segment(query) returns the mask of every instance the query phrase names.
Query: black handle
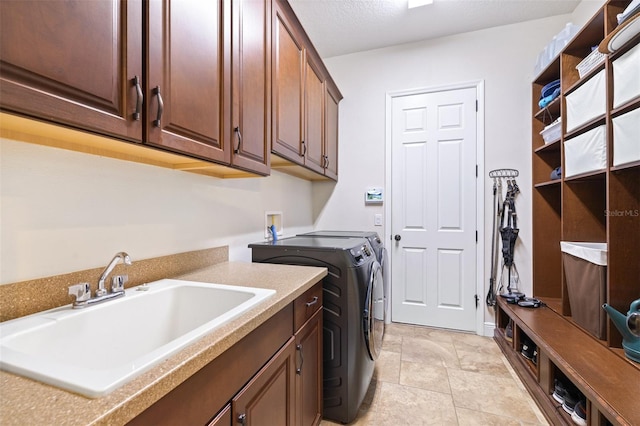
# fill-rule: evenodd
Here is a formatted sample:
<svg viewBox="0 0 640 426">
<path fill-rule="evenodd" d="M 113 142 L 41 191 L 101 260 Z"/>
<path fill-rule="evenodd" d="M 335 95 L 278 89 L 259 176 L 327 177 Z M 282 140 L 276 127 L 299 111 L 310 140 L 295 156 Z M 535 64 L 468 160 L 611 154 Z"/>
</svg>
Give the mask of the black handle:
<svg viewBox="0 0 640 426">
<path fill-rule="evenodd" d="M 237 154 L 240 152 L 240 148 L 242 143 L 242 136 L 239 128 L 238 126 L 234 128 L 234 130 L 238 136 L 238 143 L 237 147 L 234 151 L 235 154 Z"/>
<path fill-rule="evenodd" d="M 156 127 L 160 127 L 161 125 L 161 120 L 164 109 L 164 105 L 160 90 L 160 86 L 156 86 L 153 90 L 153 94 L 158 96 L 158 107 L 156 120 L 153 121 L 153 125 Z"/>
<path fill-rule="evenodd" d="M 239 423 L 244 426 L 246 425 L 246 414 L 243 413 L 243 414 L 238 415 L 238 420 L 237 418 L 238 423 Z"/>
<path fill-rule="evenodd" d="M 394 237 L 395 241 L 399 241 L 401 240 L 401 236 L 398 234 L 397 233 Z"/>
<path fill-rule="evenodd" d="M 141 86 L 139 77 L 136 75 L 133 80 L 133 85 L 135 86 L 137 99 L 136 100 L 136 107 L 134 112 L 132 116 L 134 120 L 139 121 L 140 119 L 140 112 L 142 107 L 143 99 L 143 92 Z"/>
<path fill-rule="evenodd" d="M 301 141 L 301 142 L 303 149 L 302 153 L 300 155 L 301 157 L 305 157 L 306 156 L 307 148 L 306 144 L 304 140 Z"/>
<path fill-rule="evenodd" d="M 329 157 L 325 155 L 324 157 L 325 161 L 324 168 L 328 168 L 329 166 L 330 160 L 329 162 Z"/>
<path fill-rule="evenodd" d="M 309 307 L 310 307 L 318 302 L 319 298 L 316 296 L 314 296 L 312 300 L 310 302 L 306 302 L 306 306 Z"/>
<path fill-rule="evenodd" d="M 297 346 L 296 344 L 296 350 L 298 351 L 300 359 L 300 364 L 299 368 L 296 369 L 296 374 L 300 375 L 302 371 L 302 368 L 304 361 L 302 349 L 303 348 L 302 344 L 298 344 Z"/>
</svg>

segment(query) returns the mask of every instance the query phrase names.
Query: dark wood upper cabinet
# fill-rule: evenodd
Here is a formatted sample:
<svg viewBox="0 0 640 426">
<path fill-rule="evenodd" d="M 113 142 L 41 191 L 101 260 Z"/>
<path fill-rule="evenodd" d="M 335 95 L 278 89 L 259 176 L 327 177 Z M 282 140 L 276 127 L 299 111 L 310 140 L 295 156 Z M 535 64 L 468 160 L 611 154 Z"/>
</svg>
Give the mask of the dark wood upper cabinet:
<svg viewBox="0 0 640 426">
<path fill-rule="evenodd" d="M 301 39 L 289 18 L 286 14 L 279 1 L 274 0 L 273 35 L 273 64 L 274 68 L 273 83 L 273 128 L 272 151 L 296 163 L 302 163 L 304 154 L 302 150 L 303 132 L 304 84 L 304 46 Z"/>
<path fill-rule="evenodd" d="M 76 128 L 135 141 L 142 140 L 142 114 L 136 120 L 133 113 L 142 111 L 142 4 L 141 0 L 65 1 L 39 1 L 1 0 L 0 5 L 0 94 L 2 109 Z"/>
<path fill-rule="evenodd" d="M 231 124 L 233 150 L 231 160 L 232 165 L 262 174 L 269 174 L 270 166 L 271 126 L 271 1 L 232 0 L 232 72 L 231 81 L 233 98 Z"/>
<path fill-rule="evenodd" d="M 325 161 L 324 165 L 325 169 L 325 175 L 330 178 L 336 180 L 338 179 L 338 133 L 339 111 L 339 103 L 342 98 L 342 96 L 337 88 L 328 81 L 326 85 L 325 106 Z"/>
<path fill-rule="evenodd" d="M 230 160 L 229 106 L 230 98 L 230 44 L 225 42 L 229 37 L 230 27 L 227 21 L 230 17 L 229 1 L 164 0 L 146 2 L 147 39 L 146 104 L 146 143 L 169 150 L 228 164 Z"/>
<path fill-rule="evenodd" d="M 305 133 L 303 150 L 305 165 L 309 168 L 320 173 L 324 173 L 324 103 L 325 89 L 324 76 L 315 62 L 311 55 L 306 55 L 305 70 Z"/>
</svg>

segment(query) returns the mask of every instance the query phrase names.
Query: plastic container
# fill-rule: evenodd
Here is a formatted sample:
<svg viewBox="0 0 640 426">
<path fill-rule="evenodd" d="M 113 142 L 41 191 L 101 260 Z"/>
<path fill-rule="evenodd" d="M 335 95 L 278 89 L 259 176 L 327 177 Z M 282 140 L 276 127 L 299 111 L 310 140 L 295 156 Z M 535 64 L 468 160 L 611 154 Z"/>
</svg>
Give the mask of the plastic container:
<svg viewBox="0 0 640 426">
<path fill-rule="evenodd" d="M 560 118 L 555 121 L 549 125 L 544 128 L 540 133 L 543 138 L 545 144 L 547 144 L 559 140 L 561 135 L 561 120 Z"/>
<path fill-rule="evenodd" d="M 616 108 L 636 97 L 640 95 L 640 44 L 638 44 L 623 55 L 613 61 L 613 68 L 614 98 L 613 107 Z"/>
<path fill-rule="evenodd" d="M 601 307 L 606 301 L 607 243 L 568 242 L 560 241 L 564 270 L 572 318 L 576 323 L 599 339 L 604 339 L 606 335 L 606 313 Z"/>
<path fill-rule="evenodd" d="M 588 80 L 574 91 L 570 93 L 566 96 L 566 120 L 567 132 L 571 131 L 583 124 L 597 117 L 605 114 L 606 108 L 606 81 L 605 70 L 603 69 Z"/>
<path fill-rule="evenodd" d="M 606 169 L 607 163 L 606 131 L 604 125 L 602 125 L 564 142 L 565 160 L 565 177 L 569 177 L 577 175 Z"/>
<path fill-rule="evenodd" d="M 631 162 L 640 161 L 640 109 L 636 109 L 619 116 L 613 118 L 613 166 L 617 166 Z"/>
<path fill-rule="evenodd" d="M 576 66 L 580 78 L 582 78 L 601 63 L 606 57 L 606 55 L 598 51 L 598 49 L 595 49 Z"/>
</svg>

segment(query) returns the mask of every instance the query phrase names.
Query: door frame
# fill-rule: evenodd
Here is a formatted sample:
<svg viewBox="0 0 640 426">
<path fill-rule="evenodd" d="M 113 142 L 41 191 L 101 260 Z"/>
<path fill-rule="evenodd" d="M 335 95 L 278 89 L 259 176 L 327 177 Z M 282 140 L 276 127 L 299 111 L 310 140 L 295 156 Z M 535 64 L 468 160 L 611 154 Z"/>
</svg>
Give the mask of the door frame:
<svg viewBox="0 0 640 426">
<path fill-rule="evenodd" d="M 475 88 L 477 97 L 476 154 L 477 175 L 476 184 L 476 225 L 478 236 L 476 248 L 476 293 L 479 299 L 476 311 L 476 335 L 493 336 L 494 322 L 485 322 L 485 305 L 484 301 L 485 251 L 484 212 L 485 203 L 484 196 L 485 174 L 484 170 L 485 136 L 484 79 L 466 82 L 387 92 L 386 96 L 385 141 L 385 185 L 387 192 L 384 211 L 385 215 L 385 228 L 384 237 L 385 241 L 391 241 L 392 237 L 391 222 L 391 202 L 392 198 L 391 173 L 392 163 L 391 159 L 392 145 L 392 102 L 395 97 L 432 93 L 460 89 Z M 388 263 L 389 274 L 393 266 L 393 260 L 390 249 Z M 391 297 L 391 289 L 389 287 L 387 297 Z M 388 309 L 391 310 L 391 302 Z"/>
</svg>

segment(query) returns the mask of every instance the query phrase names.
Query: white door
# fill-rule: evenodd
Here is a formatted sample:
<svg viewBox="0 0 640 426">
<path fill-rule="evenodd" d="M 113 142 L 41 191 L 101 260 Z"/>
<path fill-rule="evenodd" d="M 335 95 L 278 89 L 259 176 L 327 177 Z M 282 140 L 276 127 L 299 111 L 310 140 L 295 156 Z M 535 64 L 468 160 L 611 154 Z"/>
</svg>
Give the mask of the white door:
<svg viewBox="0 0 640 426">
<path fill-rule="evenodd" d="M 394 238 L 390 243 L 392 270 L 392 321 L 471 331 L 476 330 L 476 136 L 476 87 L 392 97 L 391 115 L 391 186 L 391 232 Z"/>
</svg>

